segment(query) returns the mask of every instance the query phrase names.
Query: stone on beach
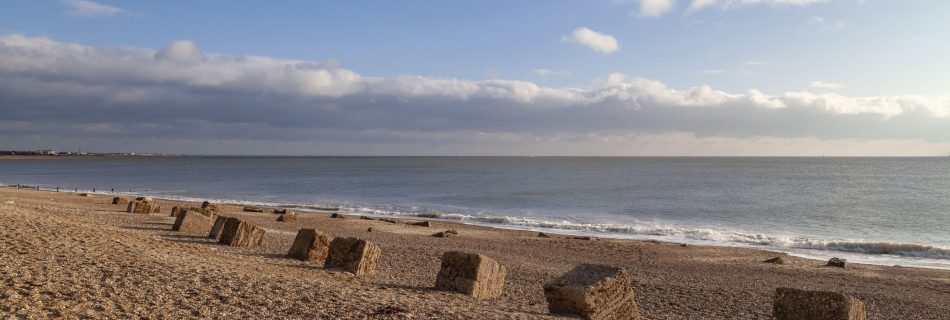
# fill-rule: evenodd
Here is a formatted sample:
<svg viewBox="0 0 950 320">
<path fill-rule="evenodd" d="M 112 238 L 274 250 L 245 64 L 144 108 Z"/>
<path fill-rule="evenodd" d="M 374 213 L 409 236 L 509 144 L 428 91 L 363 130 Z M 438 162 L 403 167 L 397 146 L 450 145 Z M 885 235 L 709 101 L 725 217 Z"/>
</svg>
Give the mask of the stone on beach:
<svg viewBox="0 0 950 320">
<path fill-rule="evenodd" d="M 293 212 L 292 210 L 288 209 L 284 208 L 286 209 L 276 209 L 272 210 L 272 213 L 277 214 L 285 214 Z"/>
<path fill-rule="evenodd" d="M 329 217 L 333 218 L 344 219 L 347 218 L 343 215 L 336 213 L 334 213 Z"/>
<path fill-rule="evenodd" d="M 299 230 L 291 247 L 287 255 L 288 257 L 308 262 L 314 262 L 326 259 L 332 238 L 322 232 L 312 229 L 303 229 Z"/>
<path fill-rule="evenodd" d="M 195 211 L 187 211 L 182 214 L 178 215 L 174 224 L 172 230 L 184 233 L 197 234 L 204 234 L 208 232 L 212 225 L 212 217 L 200 213 Z"/>
<path fill-rule="evenodd" d="M 483 255 L 453 251 L 444 253 L 442 257 L 440 270 L 435 285 L 436 289 L 460 292 L 478 299 L 493 298 L 501 295 L 504 285 L 506 274 L 506 268 L 493 259 Z"/>
<path fill-rule="evenodd" d="M 550 235 L 547 234 L 542 232 L 539 232 L 537 235 L 537 237 L 544 238 L 550 238 Z"/>
<path fill-rule="evenodd" d="M 324 264 L 324 268 L 341 268 L 358 276 L 369 275 L 374 274 L 376 269 L 381 252 L 378 246 L 369 241 L 355 238 L 338 238 L 331 240 L 329 251 Z"/>
<path fill-rule="evenodd" d="M 252 207 L 246 206 L 242 208 L 244 212 L 258 212 L 262 213 L 266 211 L 265 210 L 264 208 L 256 207 Z"/>
<path fill-rule="evenodd" d="M 225 222 L 220 237 L 219 243 L 227 245 L 243 247 L 261 244 L 265 234 L 265 230 L 249 223 L 233 217 L 229 217 Z"/>
<path fill-rule="evenodd" d="M 112 204 L 126 204 L 130 201 L 128 199 L 121 197 L 113 197 L 112 202 Z"/>
<path fill-rule="evenodd" d="M 151 202 L 153 201 L 152 197 L 138 197 L 137 196 L 136 201 Z"/>
<path fill-rule="evenodd" d="M 846 268 L 847 264 L 847 260 L 845 259 L 841 259 L 836 257 L 832 257 L 827 263 L 826 266 L 836 267 L 841 268 Z"/>
<path fill-rule="evenodd" d="M 449 229 L 449 230 L 438 232 L 432 235 L 434 237 L 440 237 L 444 238 L 457 236 L 459 232 L 453 229 Z"/>
<path fill-rule="evenodd" d="M 864 303 L 858 299 L 841 293 L 821 291 L 813 291 L 788 288 L 777 288 L 773 305 L 773 318 L 779 320 L 866 320 L 867 316 Z"/>
<path fill-rule="evenodd" d="M 763 261 L 764 263 L 768 263 L 775 264 L 784 265 L 785 263 L 785 261 L 783 257 L 775 257 Z"/>
<path fill-rule="evenodd" d="M 297 214 L 293 211 L 287 211 L 287 213 L 281 214 L 278 216 L 276 220 L 280 222 L 284 222 L 295 221 L 297 220 Z"/>
<path fill-rule="evenodd" d="M 88 193 L 81 193 L 77 195 L 80 195 L 78 196 L 87 197 L 92 197 L 92 195 Z"/>
<path fill-rule="evenodd" d="M 222 216 L 217 216 L 208 235 L 209 239 L 220 240 L 221 234 L 228 217 Z"/>
<path fill-rule="evenodd" d="M 574 314 L 586 319 L 640 319 L 634 292 L 630 285 L 630 280 L 625 270 L 621 267 L 586 264 L 582 264 L 548 284 L 544 285 L 544 291 L 550 314 Z"/>
</svg>

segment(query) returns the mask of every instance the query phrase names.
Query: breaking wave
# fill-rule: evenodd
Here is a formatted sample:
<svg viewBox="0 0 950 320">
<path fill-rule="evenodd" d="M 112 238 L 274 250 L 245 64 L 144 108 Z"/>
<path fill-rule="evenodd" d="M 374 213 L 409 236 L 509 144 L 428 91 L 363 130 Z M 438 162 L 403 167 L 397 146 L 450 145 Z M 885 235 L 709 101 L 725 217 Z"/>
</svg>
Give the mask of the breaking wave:
<svg viewBox="0 0 950 320">
<path fill-rule="evenodd" d="M 497 225 L 523 229 L 551 229 L 579 233 L 595 233 L 602 236 L 639 237 L 658 237 L 696 241 L 771 247 L 781 249 L 825 250 L 864 254 L 891 255 L 906 257 L 938 259 L 950 259 L 950 248 L 918 244 L 856 241 L 837 241 L 773 235 L 706 228 L 692 228 L 661 226 L 645 224 L 641 225 L 598 223 L 580 223 L 564 220 L 548 220 L 509 216 L 485 216 L 449 213 L 429 212 L 414 212 L 361 208 L 349 208 L 346 212 L 353 214 L 366 214 L 390 216 L 399 216 L 456 221 L 464 223 Z"/>
</svg>

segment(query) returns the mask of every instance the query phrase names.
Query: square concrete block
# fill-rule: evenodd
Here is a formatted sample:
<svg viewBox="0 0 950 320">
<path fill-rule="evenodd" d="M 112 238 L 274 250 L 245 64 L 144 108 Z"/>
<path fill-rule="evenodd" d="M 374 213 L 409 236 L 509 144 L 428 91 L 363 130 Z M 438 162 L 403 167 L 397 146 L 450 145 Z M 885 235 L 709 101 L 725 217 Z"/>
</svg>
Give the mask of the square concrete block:
<svg viewBox="0 0 950 320">
<path fill-rule="evenodd" d="M 841 293 L 821 291 L 812 291 L 787 288 L 777 288 L 773 308 L 773 318 L 779 320 L 866 320 L 867 318 L 865 306 L 863 302 L 856 298 Z"/>
<path fill-rule="evenodd" d="M 330 245 L 332 238 L 322 232 L 312 229 L 300 229 L 297 234 L 293 244 L 287 255 L 288 257 L 304 261 L 311 262 L 325 260 L 328 254 Z"/>
<path fill-rule="evenodd" d="M 610 319 L 640 319 L 639 313 L 635 300 L 634 292 L 630 285 L 629 277 L 624 269 L 620 267 L 586 264 L 582 264 L 552 282 L 545 285 L 544 290 L 550 313 L 555 314 L 572 314 L 587 319 L 605 320 Z"/>
<path fill-rule="evenodd" d="M 224 216 L 217 216 L 213 224 L 208 236 L 211 239 L 220 240 L 221 235 L 225 224 L 228 218 Z"/>
<path fill-rule="evenodd" d="M 114 197 L 112 200 L 112 204 L 126 204 L 130 201 L 128 199 L 121 197 Z"/>
<path fill-rule="evenodd" d="M 154 211 L 157 205 L 150 202 L 138 201 L 133 201 L 128 204 L 127 208 L 127 212 L 130 213 L 144 214 L 148 214 Z"/>
<path fill-rule="evenodd" d="M 237 218 L 229 217 L 224 223 L 220 238 L 219 243 L 232 246 L 240 246 L 244 247 L 248 246 L 259 245 L 262 243 L 265 234 L 265 230 L 259 227 L 252 225 Z"/>
<path fill-rule="evenodd" d="M 331 240 L 329 251 L 324 264 L 324 268 L 341 268 L 353 273 L 358 276 L 374 274 L 376 269 L 381 252 L 378 246 L 368 241 L 355 238 L 338 238 Z"/>
<path fill-rule="evenodd" d="M 481 299 L 498 297 L 502 292 L 506 275 L 506 268 L 493 259 L 483 255 L 460 252 L 447 252 L 442 255 L 441 267 L 436 280 L 436 289 L 460 292 Z"/>
<path fill-rule="evenodd" d="M 184 233 L 197 234 L 206 234 L 212 226 L 212 218 L 194 211 L 187 211 L 178 216 L 171 230 Z"/>
</svg>

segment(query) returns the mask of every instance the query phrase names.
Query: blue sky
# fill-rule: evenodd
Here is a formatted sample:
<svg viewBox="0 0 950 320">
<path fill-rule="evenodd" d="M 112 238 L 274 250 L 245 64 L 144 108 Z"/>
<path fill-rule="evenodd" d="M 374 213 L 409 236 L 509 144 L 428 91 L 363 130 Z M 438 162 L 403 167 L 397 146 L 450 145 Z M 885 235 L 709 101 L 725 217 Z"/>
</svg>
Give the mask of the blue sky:
<svg viewBox="0 0 950 320">
<path fill-rule="evenodd" d="M 212 60 L 199 60 L 216 75 L 264 67 L 227 64 L 223 59 L 253 56 L 269 58 L 267 66 L 292 65 L 305 60 L 327 70 L 343 70 L 359 76 L 362 81 L 339 91 L 301 91 L 263 100 L 244 111 L 249 117 L 220 122 L 204 118 L 211 124 L 253 123 L 255 112 L 270 113 L 268 106 L 293 104 L 315 117 L 359 119 L 364 101 L 404 101 L 412 108 L 386 111 L 434 113 L 421 105 L 459 105 L 452 113 L 400 128 L 386 125 L 352 125 L 350 135 L 327 126 L 303 126 L 293 137 L 251 136 L 227 141 L 233 145 L 220 153 L 298 152 L 303 154 L 388 153 L 403 149 L 426 154 L 432 136 L 444 136 L 445 148 L 432 153 L 518 154 L 521 149 L 533 154 L 628 154 L 693 154 L 696 145 L 712 145 L 712 138 L 731 148 L 704 148 L 699 154 L 815 154 L 855 147 L 849 154 L 941 154 L 950 152 L 947 120 L 950 65 L 950 1 L 815 0 L 395 1 L 287 1 L 263 3 L 255 1 L 48 1 L 16 0 L 4 2 L 0 11 L 0 33 L 11 48 L 46 38 L 58 49 L 73 43 L 116 59 L 138 59 L 139 50 L 182 49 Z M 128 81 L 184 81 L 185 86 L 208 86 L 193 64 L 166 65 L 168 72 L 184 72 L 180 77 L 164 78 L 131 63 L 121 76 L 107 82 L 128 91 Z M 197 152 L 232 136 L 224 131 L 201 137 L 153 137 L 145 146 L 167 152 Z M 20 96 L 10 86 L 1 108 L 33 111 L 10 113 L 20 125 L 45 112 L 54 112 L 58 102 Z M 31 79 L 13 63 L 9 62 L 9 79 L 36 82 L 35 74 L 63 76 L 56 81 L 100 88 L 104 80 L 69 74 L 53 64 L 30 69 Z M 67 145 L 78 142 L 88 127 L 58 137 L 33 134 L 29 140 L 11 133 L 3 135 L 11 146 L 24 147 L 28 144 Z M 621 85 L 618 96 L 558 103 L 563 109 L 538 111 L 524 106 L 543 108 L 547 88 L 558 94 L 579 90 L 586 99 Z M 459 81 L 496 100 L 475 103 L 469 98 L 437 100 Z M 216 89 L 262 91 L 230 78 L 211 81 Z M 407 83 L 406 76 L 438 89 L 419 98 L 419 89 L 391 89 Z M 104 66 L 76 58 L 83 74 L 102 74 Z M 525 101 L 516 87 L 524 83 L 539 87 L 540 93 Z M 588 116 L 587 126 L 559 130 L 571 117 Z M 100 108 L 116 101 L 103 95 L 78 108 Z M 500 98 L 484 88 L 498 85 L 515 94 Z M 685 111 L 674 108 L 714 105 L 719 112 Z M 88 145 L 115 145 L 103 136 L 89 136 Z M 92 121 L 88 125 L 123 132 L 119 125 Z M 151 86 L 134 88 L 149 93 L 182 89 Z M 652 108 L 676 113 L 643 120 Z M 271 141 L 286 147 L 260 148 L 251 141 Z M 656 147 L 680 142 L 672 136 L 688 139 L 681 149 Z M 634 135 L 638 140 L 621 146 L 610 142 Z M 201 96 L 203 105 L 233 103 Z M 779 112 L 740 112 L 754 105 Z M 69 52 L 55 55 L 58 63 L 69 65 Z M 492 136 L 485 141 L 468 141 L 473 133 Z M 755 123 L 767 123 L 787 131 L 765 130 Z M 479 148 L 452 148 L 464 141 Z M 516 109 L 517 122 L 502 111 Z M 173 91 L 198 99 L 198 92 Z M 576 114 L 564 111 L 596 105 Z M 718 116 L 733 113 L 737 116 L 727 121 Z M 360 141 L 350 141 L 361 134 L 371 135 Z M 39 53 L 24 56 L 44 61 Z M 331 77 L 332 85 L 348 82 Z M 466 116 L 480 122 L 469 126 Z M 657 96 L 672 91 L 677 97 Z M 133 108 L 117 102 L 114 108 Z M 62 93 L 67 102 L 73 93 Z"/>
</svg>

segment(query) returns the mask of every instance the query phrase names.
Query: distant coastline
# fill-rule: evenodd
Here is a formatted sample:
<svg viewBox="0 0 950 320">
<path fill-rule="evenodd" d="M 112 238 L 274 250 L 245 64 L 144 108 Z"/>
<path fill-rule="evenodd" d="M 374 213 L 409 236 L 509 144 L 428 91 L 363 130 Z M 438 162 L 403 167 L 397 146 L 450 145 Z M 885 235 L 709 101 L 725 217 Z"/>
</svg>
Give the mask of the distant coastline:
<svg viewBox="0 0 950 320">
<path fill-rule="evenodd" d="M 0 160 L 55 160 L 78 159 L 110 159 L 133 158 L 143 158 L 166 157 L 176 157 L 176 155 L 135 155 L 113 154 L 89 154 L 85 155 L 8 155 L 0 155 Z"/>
</svg>

